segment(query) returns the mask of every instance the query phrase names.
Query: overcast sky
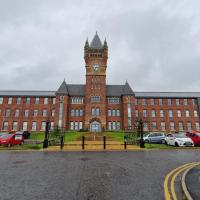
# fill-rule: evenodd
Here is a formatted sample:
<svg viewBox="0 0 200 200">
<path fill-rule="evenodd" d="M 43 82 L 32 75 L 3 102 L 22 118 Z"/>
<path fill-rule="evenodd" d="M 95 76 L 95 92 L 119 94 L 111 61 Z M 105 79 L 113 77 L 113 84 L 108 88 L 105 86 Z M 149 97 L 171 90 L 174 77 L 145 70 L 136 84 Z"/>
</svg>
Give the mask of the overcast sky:
<svg viewBox="0 0 200 200">
<path fill-rule="evenodd" d="M 83 54 L 84 43 L 87 37 L 91 41 L 97 29 L 99 35 L 102 40 L 107 39 L 109 50 L 109 57 L 107 71 L 107 84 L 124 84 L 127 79 L 134 91 L 200 91 L 200 0 L 80 0 L 0 0 L 0 90 L 56 90 L 65 77 L 67 83 L 81 84 L 85 83 L 85 72 Z"/>
</svg>

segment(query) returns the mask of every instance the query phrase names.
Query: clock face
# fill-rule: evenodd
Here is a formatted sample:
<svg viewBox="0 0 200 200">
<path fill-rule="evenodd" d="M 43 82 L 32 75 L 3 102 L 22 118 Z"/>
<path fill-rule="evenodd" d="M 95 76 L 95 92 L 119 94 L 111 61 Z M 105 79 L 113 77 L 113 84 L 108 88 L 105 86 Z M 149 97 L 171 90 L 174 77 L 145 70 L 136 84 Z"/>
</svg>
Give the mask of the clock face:
<svg viewBox="0 0 200 200">
<path fill-rule="evenodd" d="M 93 64 L 93 68 L 95 72 L 97 72 L 99 68 L 99 64 Z"/>
</svg>

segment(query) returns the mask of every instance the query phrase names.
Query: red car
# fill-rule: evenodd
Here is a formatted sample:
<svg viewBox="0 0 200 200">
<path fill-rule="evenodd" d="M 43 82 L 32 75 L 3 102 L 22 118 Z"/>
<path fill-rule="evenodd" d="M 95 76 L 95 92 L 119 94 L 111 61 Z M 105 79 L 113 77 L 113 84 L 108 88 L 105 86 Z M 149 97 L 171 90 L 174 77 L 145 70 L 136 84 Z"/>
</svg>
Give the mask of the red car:
<svg viewBox="0 0 200 200">
<path fill-rule="evenodd" d="M 200 133 L 196 132 L 187 132 L 186 135 L 187 137 L 191 138 L 195 146 L 200 146 Z"/>
<path fill-rule="evenodd" d="M 9 147 L 15 145 L 20 145 L 24 143 L 24 138 L 22 134 L 4 134 L 6 135 L 2 135 L 0 138 L 0 145 L 8 146 Z"/>
</svg>

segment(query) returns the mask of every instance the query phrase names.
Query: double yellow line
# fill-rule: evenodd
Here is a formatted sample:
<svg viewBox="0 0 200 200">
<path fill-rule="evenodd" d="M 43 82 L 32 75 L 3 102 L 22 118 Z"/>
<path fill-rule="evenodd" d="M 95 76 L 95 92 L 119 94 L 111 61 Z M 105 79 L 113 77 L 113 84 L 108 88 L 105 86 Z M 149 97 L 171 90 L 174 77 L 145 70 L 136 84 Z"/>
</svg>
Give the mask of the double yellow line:
<svg viewBox="0 0 200 200">
<path fill-rule="evenodd" d="M 194 167 L 200 164 L 200 162 L 191 162 L 193 163 L 188 163 L 178 167 L 173 170 L 166 175 L 164 182 L 164 186 L 165 200 L 177 200 L 177 196 L 175 190 L 175 180 L 178 175 L 184 171 L 185 171 Z M 170 184 L 170 188 L 168 187 Z"/>
</svg>

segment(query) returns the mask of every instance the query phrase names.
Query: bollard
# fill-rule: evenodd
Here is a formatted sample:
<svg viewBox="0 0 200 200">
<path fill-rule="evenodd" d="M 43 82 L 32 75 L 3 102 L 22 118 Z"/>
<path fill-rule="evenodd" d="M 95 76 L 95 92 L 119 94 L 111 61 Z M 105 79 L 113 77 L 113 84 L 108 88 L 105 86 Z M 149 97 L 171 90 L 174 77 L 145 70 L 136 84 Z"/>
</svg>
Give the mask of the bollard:
<svg viewBox="0 0 200 200">
<path fill-rule="evenodd" d="M 127 149 L 127 145 L 126 136 L 124 136 L 124 145 L 125 151 Z"/>
<path fill-rule="evenodd" d="M 103 137 L 104 141 L 104 149 L 106 149 L 106 136 Z"/>
<path fill-rule="evenodd" d="M 64 138 L 65 137 L 61 136 L 61 144 L 60 148 L 63 149 L 64 145 Z"/>
<path fill-rule="evenodd" d="M 85 137 L 83 135 L 82 140 L 82 149 L 84 149 L 85 143 L 84 145 L 85 141 Z"/>
</svg>

